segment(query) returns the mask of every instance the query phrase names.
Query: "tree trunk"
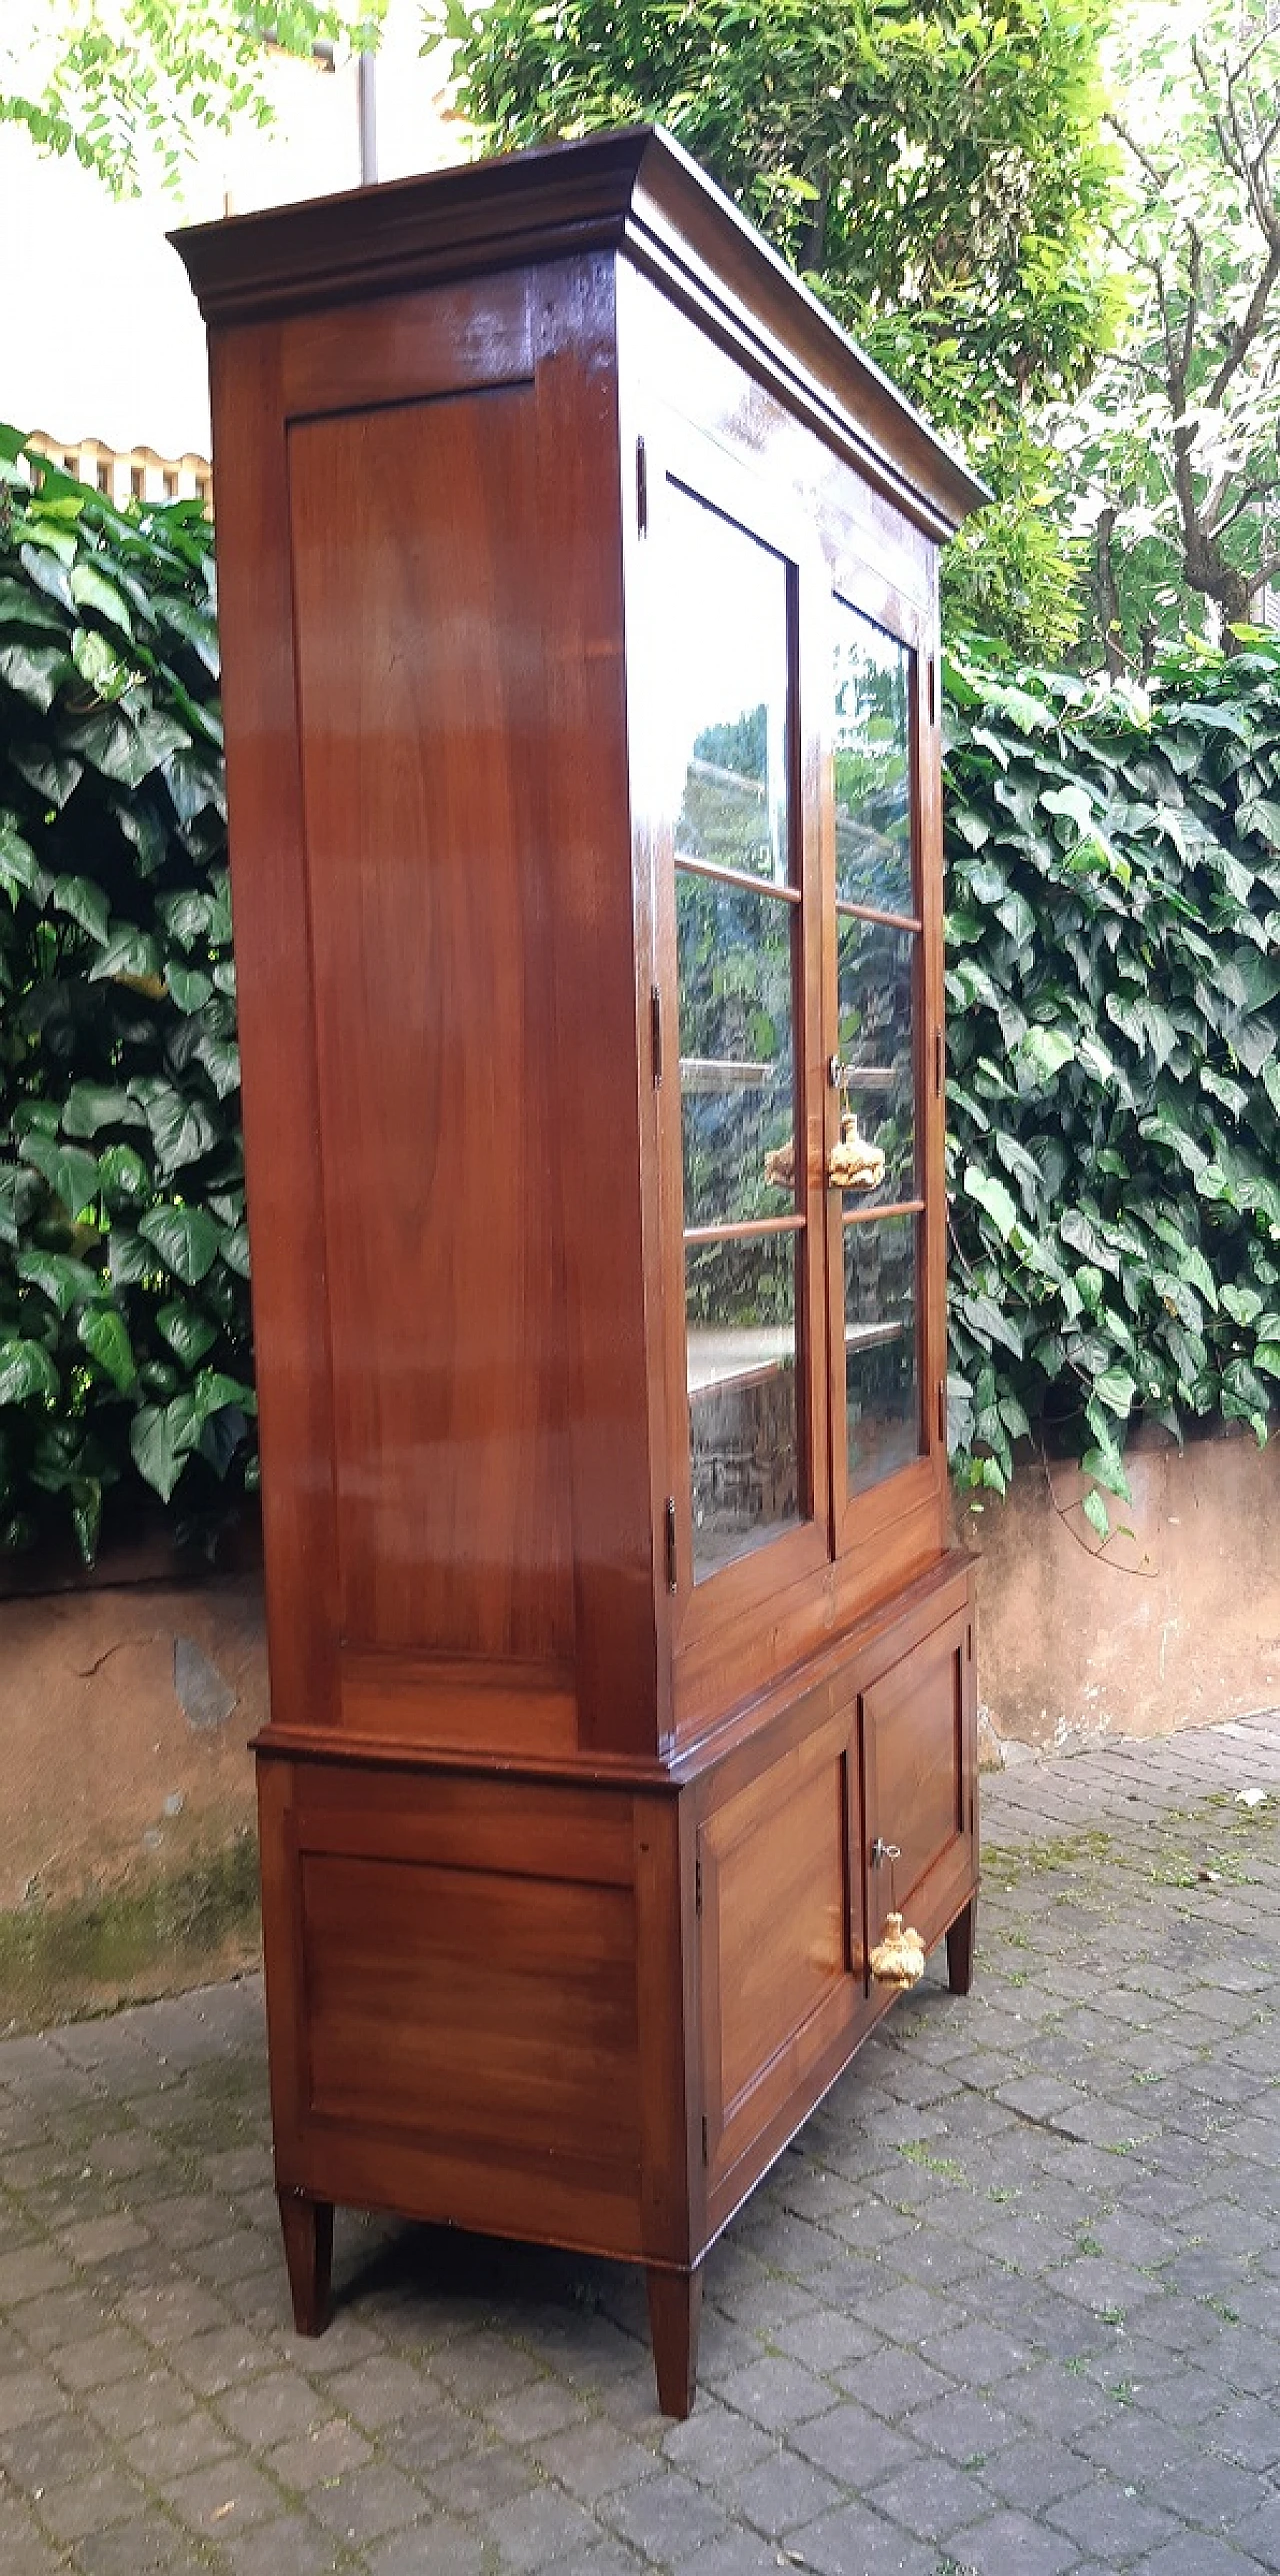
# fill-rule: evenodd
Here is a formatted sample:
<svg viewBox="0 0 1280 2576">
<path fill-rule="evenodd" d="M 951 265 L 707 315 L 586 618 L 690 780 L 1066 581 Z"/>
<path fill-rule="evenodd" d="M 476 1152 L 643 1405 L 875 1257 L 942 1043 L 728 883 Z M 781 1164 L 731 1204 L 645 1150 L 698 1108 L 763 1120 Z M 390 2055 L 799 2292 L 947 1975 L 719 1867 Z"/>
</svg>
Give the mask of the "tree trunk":
<svg viewBox="0 0 1280 2576">
<path fill-rule="evenodd" d="M 1121 614 L 1113 551 L 1113 540 L 1117 517 L 1117 510 L 1109 503 L 1099 515 L 1095 531 L 1094 586 L 1095 603 L 1108 674 L 1112 678 L 1119 676 L 1126 667 L 1126 659 L 1121 642 Z"/>
</svg>

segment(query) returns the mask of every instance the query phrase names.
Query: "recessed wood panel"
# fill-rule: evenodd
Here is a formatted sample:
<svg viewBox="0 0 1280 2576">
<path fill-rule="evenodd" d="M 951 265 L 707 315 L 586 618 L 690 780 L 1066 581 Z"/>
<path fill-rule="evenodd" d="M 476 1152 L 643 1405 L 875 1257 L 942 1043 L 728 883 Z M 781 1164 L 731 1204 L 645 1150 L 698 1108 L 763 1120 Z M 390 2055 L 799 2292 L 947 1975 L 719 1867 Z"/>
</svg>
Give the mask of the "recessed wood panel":
<svg viewBox="0 0 1280 2576">
<path fill-rule="evenodd" d="M 918 1907 L 932 1875 L 956 1857 L 956 1846 L 968 1833 L 965 1704 L 966 1619 L 960 1616 L 934 1631 L 862 1695 L 867 1794 L 867 1834 L 899 1847 L 901 1859 L 869 1869 L 869 1928 L 872 1941 L 893 1904 L 905 1914 Z M 937 1926 L 921 1926 L 935 1937 Z"/>
<path fill-rule="evenodd" d="M 701 1834 L 704 2046 L 711 2165 L 723 2164 L 771 2116 L 778 2100 L 830 2043 L 836 2025 L 852 2006 L 847 1850 L 849 1779 L 846 1729 L 830 1726 L 768 1768 L 711 1815 Z"/>
<path fill-rule="evenodd" d="M 544 645 L 533 395 L 509 387 L 294 424 L 289 441 L 291 533 L 322 1139 L 323 1212 L 317 1211 L 316 1258 L 326 1265 L 330 1318 L 341 1631 L 354 1644 L 567 1663 L 573 1642 L 563 1457 L 563 1361 L 555 1212 L 557 1179 L 548 1095 L 552 986 L 541 791 Z"/>
<path fill-rule="evenodd" d="M 304 1852 L 301 1863 L 302 1950 L 309 2012 L 307 2097 L 311 2115 L 412 2128 L 421 2139 L 486 2153 L 550 2158 L 562 2153 L 632 2170 L 638 2165 L 634 1901 L 627 1889 L 331 1853 Z"/>
</svg>

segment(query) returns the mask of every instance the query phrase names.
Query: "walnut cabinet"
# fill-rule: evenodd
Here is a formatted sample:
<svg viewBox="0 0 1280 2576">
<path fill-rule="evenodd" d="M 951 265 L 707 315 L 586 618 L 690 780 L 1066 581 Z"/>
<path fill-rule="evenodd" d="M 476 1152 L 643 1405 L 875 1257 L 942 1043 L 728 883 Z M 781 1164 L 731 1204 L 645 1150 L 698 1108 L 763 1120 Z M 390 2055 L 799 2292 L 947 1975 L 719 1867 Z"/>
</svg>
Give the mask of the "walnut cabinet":
<svg viewBox="0 0 1280 2576">
<path fill-rule="evenodd" d="M 642 129 L 207 227 L 179 237 L 210 331 L 232 849 L 262 1441 L 272 1718 L 257 1743 L 275 2162 L 294 2307 L 303 2332 L 324 2326 L 333 2204 L 365 2205 L 627 2259 L 646 2267 L 661 2406 L 691 2404 L 703 2255 L 887 2005 L 869 1956 L 893 1907 L 968 1981 L 976 1883 L 973 1632 L 969 1569 L 945 1544 L 943 1065 L 936 575 L 938 549 L 980 490 L 669 139 Z"/>
</svg>

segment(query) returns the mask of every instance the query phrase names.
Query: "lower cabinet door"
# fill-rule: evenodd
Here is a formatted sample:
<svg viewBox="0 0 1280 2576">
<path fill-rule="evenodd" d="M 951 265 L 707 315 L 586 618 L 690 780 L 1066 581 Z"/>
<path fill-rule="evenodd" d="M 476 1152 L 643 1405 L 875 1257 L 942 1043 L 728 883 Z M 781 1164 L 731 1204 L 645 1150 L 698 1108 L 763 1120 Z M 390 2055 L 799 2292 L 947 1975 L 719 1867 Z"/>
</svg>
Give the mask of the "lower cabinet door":
<svg viewBox="0 0 1280 2576">
<path fill-rule="evenodd" d="M 862 1993 L 864 1971 L 860 1886 L 853 1906 L 850 1859 L 862 1846 L 861 1795 L 849 1715 L 823 1723 L 716 1803 L 699 1828 L 700 1956 L 706 2159 L 710 2191 L 790 2106 L 802 2117 L 806 2093 L 828 2080 Z"/>
<path fill-rule="evenodd" d="M 966 1901 L 976 1878 L 976 1750 L 971 1619 L 963 1610 L 932 1631 L 861 1693 L 867 1942 L 874 1947 L 890 1911 L 896 1909 L 931 1948 Z"/>
</svg>

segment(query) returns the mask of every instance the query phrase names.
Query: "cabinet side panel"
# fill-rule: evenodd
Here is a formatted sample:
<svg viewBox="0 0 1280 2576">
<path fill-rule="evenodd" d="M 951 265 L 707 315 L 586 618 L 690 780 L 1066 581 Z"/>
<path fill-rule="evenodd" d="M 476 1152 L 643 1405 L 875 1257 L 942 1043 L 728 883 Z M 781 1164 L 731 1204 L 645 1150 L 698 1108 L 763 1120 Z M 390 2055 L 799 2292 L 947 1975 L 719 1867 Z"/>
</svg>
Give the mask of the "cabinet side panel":
<svg viewBox="0 0 1280 2576">
<path fill-rule="evenodd" d="M 325 1250 L 330 1301 L 341 1629 L 349 1645 L 567 1665 L 572 1655 L 572 1591 L 559 1447 L 563 1414 L 554 1147 L 548 1097 L 550 958 L 542 879 L 543 628 L 532 389 L 510 387 L 295 423 L 290 432 L 290 509 L 307 845 L 319 1036 Z"/>
<path fill-rule="evenodd" d="M 272 1719 L 290 1725 L 322 1726 L 336 1717 L 333 1633 L 336 1588 L 333 1515 L 331 1389 L 323 1266 L 316 1256 L 320 1169 L 302 793 L 296 734 L 296 678 L 292 646 L 286 442 L 280 330 L 260 327 L 212 335 L 210 356 L 218 467 L 218 554 L 233 897 L 261 1451 Z"/>
</svg>

